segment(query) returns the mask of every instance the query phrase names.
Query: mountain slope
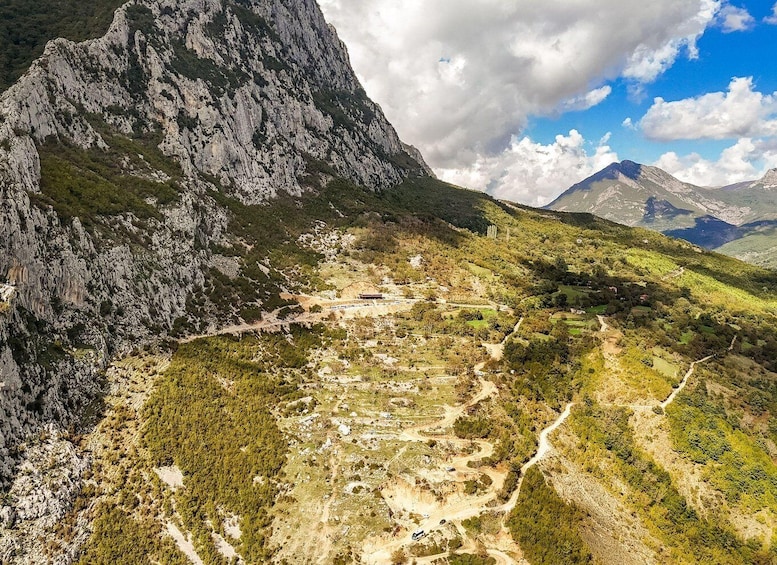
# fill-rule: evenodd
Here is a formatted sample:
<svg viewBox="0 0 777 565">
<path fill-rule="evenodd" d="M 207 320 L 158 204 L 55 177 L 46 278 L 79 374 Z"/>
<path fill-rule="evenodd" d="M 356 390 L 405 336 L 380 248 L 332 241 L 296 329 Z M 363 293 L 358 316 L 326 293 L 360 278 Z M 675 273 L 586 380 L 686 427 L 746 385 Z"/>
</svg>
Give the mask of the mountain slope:
<svg viewBox="0 0 777 565">
<path fill-rule="evenodd" d="M 59 39 L 51 42 L 29 71 L 0 97 L 0 272 L 15 289 L 0 315 L 0 367 L 5 383 L 0 398 L 4 414 L 0 444 L 0 479 L 7 481 L 13 476 L 17 443 L 48 425 L 76 429 L 100 394 L 100 372 L 114 354 L 141 342 L 187 328 L 255 316 L 279 303 L 278 292 L 295 284 L 288 275 L 306 264 L 294 238 L 294 208 L 329 179 L 337 176 L 377 190 L 389 188 L 409 175 L 424 175 L 428 169 L 410 156 L 376 105 L 367 99 L 348 63 L 346 50 L 313 1 L 285 0 L 255 2 L 224 0 L 167 2 L 163 0 L 129 3 L 118 10 L 105 37 L 80 43 Z M 272 198 L 283 203 L 285 215 L 268 222 L 262 205 Z M 238 295 L 244 299 L 238 308 L 231 299 Z"/>
<path fill-rule="evenodd" d="M 509 562 L 522 556 L 532 563 L 589 563 L 592 556 L 605 563 L 768 563 L 774 556 L 774 435 L 769 422 L 775 408 L 775 274 L 642 229 L 627 228 L 584 214 L 563 214 L 511 206 L 425 178 L 380 193 L 358 192 L 364 213 L 326 214 L 311 238 L 332 243 L 317 269 L 322 285 L 297 298 L 305 309 L 285 320 L 300 322 L 276 333 L 253 333 L 279 327 L 274 319 L 179 345 L 175 351 L 140 352 L 118 364 L 131 393 L 116 392 L 117 409 L 104 420 L 100 461 L 111 462 L 114 452 L 138 451 L 118 462 L 121 472 L 105 463 L 96 478 L 105 489 L 85 493 L 75 507 L 96 511 L 95 532 L 84 551 L 82 563 L 110 561 L 115 547 L 160 556 L 181 546 L 162 533 L 171 521 L 204 563 L 220 563 L 225 549 L 251 562 L 305 562 L 313 554 L 323 563 L 391 563 L 423 558 L 474 560 L 476 553 Z M 144 386 L 151 389 L 144 409 L 132 408 Z M 383 294 L 384 301 L 357 300 L 366 289 Z M 342 210 L 333 185 L 321 195 Z M 75 528 L 87 511 L 76 511 L 66 519 Z"/>
<path fill-rule="evenodd" d="M 566 563 L 767 563 L 775 559 L 776 483 L 777 354 L 775 274 L 642 229 L 624 227 L 593 216 L 533 210 L 438 182 L 360 89 L 342 46 L 312 0 L 142 0 L 121 7 L 105 37 L 78 44 L 58 39 L 0 99 L 0 270 L 10 284 L 0 284 L 0 477 L 0 562 L 18 564 L 208 563 L 402 563 L 420 559 L 465 563 L 530 561 L 535 565 Z M 669 192 L 648 206 L 650 220 L 684 214 Z M 614 174 L 659 179 L 628 164 Z"/>
<path fill-rule="evenodd" d="M 739 183 L 721 188 L 716 195 L 723 203 L 749 208 L 750 212 L 744 219 L 746 224 L 766 220 L 774 220 L 777 208 L 777 169 L 772 169 L 765 174 L 763 178 L 750 182 Z"/>
<path fill-rule="evenodd" d="M 24 0 L 5 0 L 0 7 L 0 93 L 12 85 L 29 67 L 31 63 L 41 55 L 47 42 L 58 37 L 79 41 L 102 35 L 107 29 L 113 17 L 113 13 L 123 2 L 119 0 L 97 0 L 87 3 L 76 0 L 42 0 L 31 3 Z"/>
<path fill-rule="evenodd" d="M 589 212 L 627 225 L 648 227 L 661 231 L 691 226 L 695 217 L 710 215 L 732 224 L 738 225 L 750 217 L 751 210 L 742 204 L 724 203 L 718 198 L 717 192 L 682 182 L 659 168 L 641 165 L 628 160 L 611 165 L 568 189 L 545 208 L 561 211 Z"/>
</svg>

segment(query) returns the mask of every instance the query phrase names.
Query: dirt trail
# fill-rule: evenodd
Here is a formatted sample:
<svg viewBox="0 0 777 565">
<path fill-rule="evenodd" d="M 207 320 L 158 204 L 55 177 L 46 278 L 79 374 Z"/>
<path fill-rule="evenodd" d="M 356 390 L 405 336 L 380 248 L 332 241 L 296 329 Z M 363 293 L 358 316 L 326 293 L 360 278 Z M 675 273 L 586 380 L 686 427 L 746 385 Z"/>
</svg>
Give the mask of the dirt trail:
<svg viewBox="0 0 777 565">
<path fill-rule="evenodd" d="M 621 337 L 620 332 L 616 330 L 606 322 L 605 318 L 601 315 L 596 315 L 600 325 L 599 333 L 602 334 L 602 353 L 609 364 L 613 366 L 617 365 L 616 358 L 620 352 L 620 348 L 618 344 Z"/>
<path fill-rule="evenodd" d="M 521 467 L 521 473 L 515 490 L 508 501 L 501 506 L 492 509 L 492 510 L 504 512 L 506 516 L 513 510 L 519 497 L 524 477 L 527 471 L 543 459 L 552 448 L 549 437 L 554 431 L 560 427 L 569 416 L 574 403 L 570 402 L 566 406 L 564 410 L 554 422 L 541 431 L 537 450 L 532 458 Z"/>
<path fill-rule="evenodd" d="M 504 524 L 507 515 L 516 506 L 525 473 L 545 457 L 552 448 L 550 436 L 569 416 L 574 403 L 570 402 L 559 416 L 540 433 L 538 447 L 533 457 L 522 466 L 519 481 L 509 500 L 501 506 L 493 506 L 506 476 L 505 472 L 482 470 L 493 477 L 497 476 L 485 494 L 475 497 L 467 497 L 445 504 L 417 526 L 428 534 L 441 526 L 440 521 L 444 519 L 458 527 L 462 521 L 486 513 L 503 513 L 500 534 L 494 537 L 492 547 L 487 547 L 487 553 L 500 564 L 514 564 L 519 562 L 506 551 L 516 553 L 520 551 L 511 539 Z M 485 440 L 477 440 L 473 442 L 448 435 L 442 436 L 435 434 L 431 436 L 425 434 L 451 427 L 457 418 L 465 413 L 467 409 L 497 393 L 496 384 L 480 378 L 481 390 L 466 403 L 455 407 L 446 407 L 444 417 L 434 422 L 413 427 L 403 431 L 399 438 L 408 441 L 426 441 L 431 437 L 452 442 L 476 444 L 479 452 L 454 458 L 452 466 L 459 473 L 469 471 L 468 463 L 488 457 L 494 452 L 494 444 Z M 414 541 L 409 532 L 398 539 L 377 541 L 363 557 L 367 563 L 386 563 L 393 551 L 412 545 Z M 523 317 L 516 325 L 512 333 L 507 335 L 499 346 L 503 345 L 510 336 L 519 330 Z M 448 557 L 451 553 L 445 553 L 419 562 Z M 476 372 L 482 370 L 486 363 L 479 363 L 473 368 Z M 494 348 L 488 348 L 489 352 L 494 354 Z M 468 543 L 459 552 L 466 551 Z M 465 542 L 470 540 L 464 532 Z"/>
<path fill-rule="evenodd" d="M 660 403 L 661 408 L 665 409 L 674 401 L 676 397 L 686 386 L 689 378 L 692 375 L 697 364 L 705 362 L 714 357 L 714 355 L 710 355 L 702 359 L 692 362 L 688 370 L 679 385 L 664 401 Z"/>
<path fill-rule="evenodd" d="M 662 280 L 666 280 L 679 277 L 683 275 L 685 271 L 685 267 L 680 267 L 680 268 L 667 274 L 662 277 Z"/>
<path fill-rule="evenodd" d="M 492 382 L 479 377 L 480 391 L 467 402 L 454 407 L 446 406 L 443 418 L 427 424 L 423 424 L 403 430 L 398 439 L 405 441 L 425 442 L 432 438 L 449 442 L 465 448 L 474 444 L 478 447 L 477 452 L 461 455 L 451 459 L 450 468 L 456 469 L 455 474 L 480 473 L 469 468 L 469 463 L 489 457 L 494 453 L 494 444 L 485 440 L 465 440 L 449 434 L 440 435 L 440 432 L 451 428 L 456 420 L 463 415 L 471 407 L 497 393 L 497 386 Z M 483 471 L 492 478 L 492 483 L 485 494 L 475 497 L 463 497 L 444 504 L 436 511 L 430 514 L 418 527 L 428 533 L 441 527 L 440 520 L 455 524 L 490 510 L 487 505 L 495 500 L 507 473 L 491 469 Z M 392 540 L 379 540 L 364 556 L 366 561 L 372 563 L 381 563 L 388 562 L 392 552 L 415 543 L 409 533 L 401 538 Z M 498 344 L 484 344 L 493 359 L 501 359 L 502 349 L 507 339 L 520 329 L 523 319 L 521 317 L 512 331 Z M 514 563 L 514 561 L 497 549 L 491 549 L 498 563 Z M 472 367 L 476 375 L 482 371 L 487 362 L 481 362 Z"/>
<path fill-rule="evenodd" d="M 501 529 L 505 530 L 504 521 L 517 503 L 525 473 L 545 457 L 552 447 L 549 437 L 569 416 L 574 403 L 569 403 L 554 422 L 541 431 L 537 452 L 521 469 L 521 475 L 515 490 L 508 501 L 500 506 L 489 506 L 496 498 L 501 486 L 495 481 L 486 494 L 476 497 L 465 498 L 454 503 L 447 504 L 438 511 L 432 514 L 418 526 L 428 534 L 440 527 L 440 520 L 444 519 L 448 522 L 455 523 L 486 513 L 504 513 Z M 409 533 L 401 538 L 373 545 L 372 551 L 364 556 L 368 563 L 385 563 L 393 551 L 411 545 L 414 541 Z M 476 442 L 481 450 L 477 453 L 456 458 L 457 468 L 466 466 L 469 461 L 483 458 L 493 452 L 494 446 L 488 441 L 480 440 Z M 488 554 L 496 559 L 498 563 L 512 564 L 518 562 L 500 548 L 488 548 Z M 420 433 L 426 428 L 436 428 L 441 421 L 415 428 L 407 437 L 419 442 L 428 439 Z M 460 413 L 480 399 L 485 397 L 486 391 L 482 389 L 480 393 L 466 404 L 450 411 L 450 413 Z M 434 556 L 439 558 L 448 557 L 449 553 Z M 487 381 L 481 381 L 482 383 L 494 384 Z M 445 437 L 449 442 L 453 438 Z"/>
<path fill-rule="evenodd" d="M 602 333 L 602 349 L 606 360 L 612 363 L 619 352 L 617 344 L 618 334 L 607 335 L 612 328 L 606 321 L 604 315 L 596 315 L 600 325 L 599 333 Z M 663 410 L 672 403 L 680 392 L 684 389 L 693 373 L 697 364 L 703 363 L 715 356 L 713 354 L 693 362 L 679 384 L 666 399 L 658 404 Z M 652 410 L 655 406 L 643 402 L 640 403 L 606 402 L 601 403 L 602 406 L 623 407 L 629 408 L 636 411 L 641 411 Z M 733 349 L 737 336 L 735 336 L 728 347 L 728 351 L 734 350 Z"/>
<path fill-rule="evenodd" d="M 473 443 L 479 447 L 477 452 L 454 457 L 450 467 L 456 469 L 456 474 L 469 472 L 469 462 L 480 460 L 493 454 L 494 444 L 485 440 L 465 440 L 449 434 L 441 435 L 435 432 L 452 427 L 453 423 L 471 407 L 495 394 L 498 390 L 495 384 L 480 377 L 481 390 L 467 402 L 458 406 L 445 408 L 445 414 L 442 419 L 405 429 L 399 436 L 400 441 L 425 442 L 431 438 L 457 444 L 462 450 Z M 496 498 L 498 490 L 503 482 L 505 476 L 501 476 L 499 481 L 495 481 L 484 495 L 473 497 L 465 496 L 443 504 L 426 518 L 418 527 L 427 533 L 441 527 L 440 520 L 445 520 L 452 523 L 478 515 L 486 510 L 485 506 Z M 370 549 L 363 557 L 367 563 L 385 563 L 390 561 L 391 554 L 398 549 L 411 545 L 414 541 L 409 533 L 397 539 L 383 539 L 376 541 Z M 477 365 L 482 369 L 483 363 Z"/>
<path fill-rule="evenodd" d="M 502 360 L 505 344 L 510 337 L 518 332 L 524 319 L 522 316 L 513 329 L 511 333 L 507 334 L 500 343 L 496 344 L 483 343 L 482 346 L 486 349 L 493 360 Z M 485 364 L 484 362 L 474 367 L 475 372 L 481 371 Z"/>
<path fill-rule="evenodd" d="M 188 336 L 179 340 L 180 343 L 186 343 L 199 339 L 227 335 L 238 335 L 251 332 L 278 331 L 292 324 L 308 325 L 326 320 L 330 314 L 336 312 L 341 318 L 350 318 L 362 315 L 369 317 L 377 317 L 389 315 L 410 308 L 418 300 L 412 299 L 389 299 L 382 301 L 329 301 L 305 295 L 293 296 L 301 303 L 316 304 L 322 307 L 323 311 L 314 313 L 306 311 L 300 314 L 283 319 L 278 318 L 281 308 L 267 314 L 265 318 L 257 322 L 238 324 L 223 327 L 210 332 Z"/>
<path fill-rule="evenodd" d="M 213 331 L 195 335 L 188 336 L 179 340 L 180 343 L 188 343 L 203 338 L 209 338 L 224 335 L 238 335 L 249 332 L 276 331 L 293 323 L 302 324 L 311 323 L 322 319 L 321 314 L 306 314 L 308 313 L 282 320 L 277 319 L 273 314 L 267 318 L 256 322 L 232 325 L 223 327 Z"/>
<path fill-rule="evenodd" d="M 335 531 L 329 524 L 330 510 L 332 505 L 335 500 L 337 493 L 336 489 L 333 490 L 324 504 L 320 521 L 320 531 L 318 536 L 321 541 L 318 563 L 321 564 L 325 563 L 331 552 L 333 536 L 335 535 Z M 340 471 L 342 455 L 339 450 L 334 450 L 330 456 L 330 463 L 331 469 L 330 484 L 335 486 Z"/>
<path fill-rule="evenodd" d="M 497 393 L 497 388 L 495 384 L 480 377 L 479 382 L 482 389 L 466 403 L 455 407 L 445 406 L 445 416 L 441 419 L 428 424 L 422 424 L 403 430 L 398 439 L 405 441 L 425 442 L 431 438 L 436 439 L 442 439 L 456 441 L 469 444 L 469 440 L 463 440 L 454 436 L 447 435 L 443 436 L 434 432 L 452 427 L 455 421 L 467 411 L 471 407 Z M 482 368 L 484 363 L 477 365 Z M 430 435 L 424 435 L 425 432 Z"/>
</svg>

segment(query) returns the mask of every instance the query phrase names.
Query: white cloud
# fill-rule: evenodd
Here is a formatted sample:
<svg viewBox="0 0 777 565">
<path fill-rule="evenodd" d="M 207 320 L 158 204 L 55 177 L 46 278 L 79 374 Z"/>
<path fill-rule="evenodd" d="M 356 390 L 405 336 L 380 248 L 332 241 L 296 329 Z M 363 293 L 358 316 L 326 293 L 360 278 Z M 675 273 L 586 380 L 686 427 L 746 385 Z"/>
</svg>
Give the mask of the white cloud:
<svg viewBox="0 0 777 565">
<path fill-rule="evenodd" d="M 752 77 L 732 79 L 727 93 L 715 92 L 692 98 L 669 102 L 657 97 L 639 124 L 648 138 L 656 140 L 699 139 L 723 139 L 772 135 L 777 134 L 777 94 L 763 94 L 754 90 Z"/>
<path fill-rule="evenodd" d="M 755 20 L 751 14 L 746 9 L 730 5 L 725 5 L 720 11 L 718 15 L 719 23 L 724 33 L 728 33 L 740 31 L 746 31 L 753 28 Z"/>
<path fill-rule="evenodd" d="M 560 108 L 563 111 L 580 111 L 589 109 L 601 103 L 611 94 L 612 89 L 608 84 L 600 88 L 592 90 L 584 94 L 567 100 L 561 103 Z"/>
<path fill-rule="evenodd" d="M 591 151 L 586 149 L 587 142 L 577 130 L 571 130 L 568 135 L 558 135 L 553 143 L 545 145 L 536 142 L 527 137 L 512 139 L 509 147 L 496 156 L 480 156 L 472 166 L 461 168 L 448 168 L 437 171 L 443 180 L 476 189 L 487 191 L 495 197 L 540 206 L 546 204 L 572 185 L 612 163 L 619 160 L 618 155 L 608 146 L 609 134 L 605 135 Z"/>
<path fill-rule="evenodd" d="M 423 0 L 320 0 L 320 5 L 350 49 L 351 60 L 369 95 L 378 102 L 403 139 L 419 147 L 431 166 L 438 170 L 471 171 L 474 178 L 483 174 L 482 164 L 495 158 L 501 160 L 514 153 L 513 136 L 519 135 L 529 116 L 545 115 L 597 103 L 610 91 L 606 81 L 622 76 L 636 84 L 652 81 L 684 53 L 696 57 L 696 40 L 714 20 L 722 0 L 543 0 Z M 508 169 L 515 172 L 521 163 L 513 163 Z M 591 84 L 605 85 L 591 91 Z M 525 178 L 533 178 L 529 169 Z"/>
<path fill-rule="evenodd" d="M 764 18 L 764 22 L 765 22 L 772 25 L 777 25 L 777 2 L 773 5 L 772 11 L 772 15 L 768 16 Z"/>
<path fill-rule="evenodd" d="M 626 66 L 623 72 L 623 76 L 635 80 L 638 88 L 642 83 L 648 83 L 653 81 L 661 74 L 674 64 L 681 47 L 686 43 L 686 38 L 677 38 L 657 48 L 652 48 L 645 45 L 638 46 L 630 55 Z M 695 58 L 699 55 L 696 50 L 694 41 L 690 58 Z"/>
<path fill-rule="evenodd" d="M 635 130 L 637 129 L 637 127 L 634 123 L 631 117 L 626 117 L 623 121 L 621 125 L 626 129 Z"/>
<path fill-rule="evenodd" d="M 777 167 L 777 144 L 772 140 L 763 140 L 747 138 L 741 138 L 733 145 L 725 149 L 717 160 L 708 160 L 695 153 L 679 157 L 675 152 L 664 153 L 654 164 L 683 181 L 702 186 L 721 186 L 760 178 L 768 169 Z"/>
</svg>

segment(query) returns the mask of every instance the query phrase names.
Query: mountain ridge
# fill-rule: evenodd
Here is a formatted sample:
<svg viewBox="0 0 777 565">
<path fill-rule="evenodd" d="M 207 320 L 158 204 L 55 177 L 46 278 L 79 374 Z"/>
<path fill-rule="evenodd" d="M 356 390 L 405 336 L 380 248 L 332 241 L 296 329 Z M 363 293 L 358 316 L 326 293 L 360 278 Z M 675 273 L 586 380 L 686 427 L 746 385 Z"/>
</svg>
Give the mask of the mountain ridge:
<svg viewBox="0 0 777 565">
<path fill-rule="evenodd" d="M 681 237 L 708 249 L 717 249 L 739 239 L 744 249 L 737 256 L 766 265 L 777 265 L 770 253 L 754 255 L 747 249 L 747 241 L 755 232 L 763 233 L 764 225 L 758 222 L 769 222 L 777 218 L 777 202 L 766 187 L 777 186 L 777 169 L 768 170 L 762 178 L 717 188 L 700 187 L 680 181 L 660 168 L 642 165 L 629 161 L 614 163 L 569 188 L 544 208 L 556 210 L 592 213 L 626 225 L 647 227 L 675 237 Z"/>
<path fill-rule="evenodd" d="M 417 150 L 404 144 L 358 83 L 345 49 L 312 0 L 134 0 L 119 8 L 106 35 L 83 43 L 54 39 L 20 80 L 0 97 L 0 396 L 0 562 L 14 564 L 208 563 L 405 563 L 420 559 L 475 563 L 529 560 L 535 565 L 566 563 L 767 563 L 777 555 L 772 524 L 777 523 L 774 417 L 777 412 L 776 274 L 641 228 L 630 228 L 590 215 L 533 210 L 435 180 Z M 647 210 L 652 222 L 689 216 L 680 197 L 669 190 Z M 629 162 L 612 176 L 659 185 L 661 174 Z"/>
</svg>

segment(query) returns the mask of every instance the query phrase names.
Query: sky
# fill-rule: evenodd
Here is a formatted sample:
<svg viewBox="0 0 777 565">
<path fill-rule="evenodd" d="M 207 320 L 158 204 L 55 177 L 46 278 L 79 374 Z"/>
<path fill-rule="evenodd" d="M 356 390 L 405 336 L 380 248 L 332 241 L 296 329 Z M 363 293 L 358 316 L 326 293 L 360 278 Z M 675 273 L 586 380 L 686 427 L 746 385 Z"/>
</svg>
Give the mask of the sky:
<svg viewBox="0 0 777 565">
<path fill-rule="evenodd" d="M 569 187 L 613 162 L 626 159 L 660 167 L 684 181 L 704 186 L 719 186 L 758 178 L 777 165 L 777 2 L 770 0 L 318 0 L 325 15 L 348 47 L 351 62 L 368 95 L 379 104 L 404 141 L 418 147 L 439 178 L 503 198 L 535 206 L 546 204 Z"/>
</svg>

